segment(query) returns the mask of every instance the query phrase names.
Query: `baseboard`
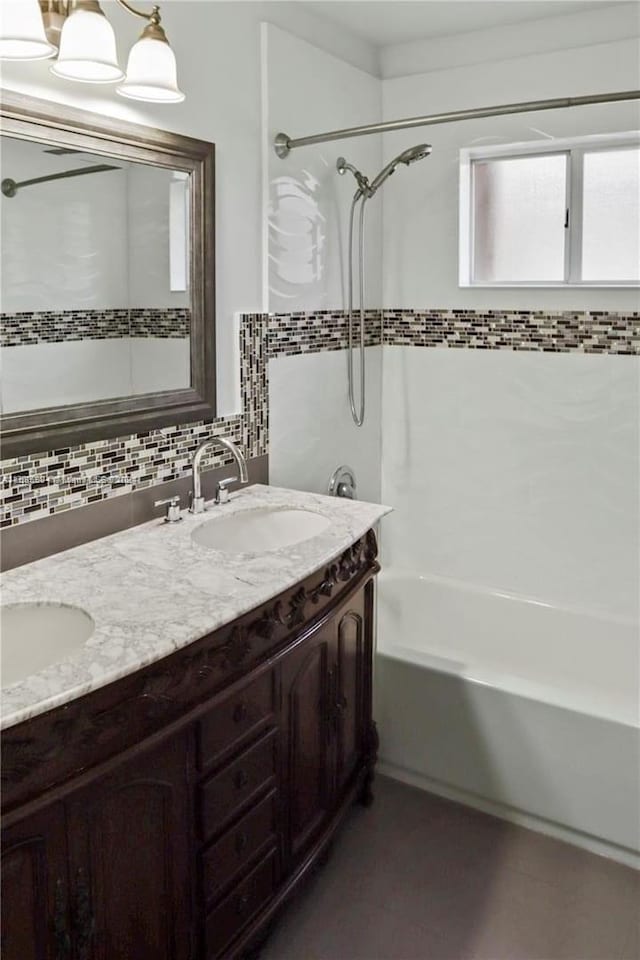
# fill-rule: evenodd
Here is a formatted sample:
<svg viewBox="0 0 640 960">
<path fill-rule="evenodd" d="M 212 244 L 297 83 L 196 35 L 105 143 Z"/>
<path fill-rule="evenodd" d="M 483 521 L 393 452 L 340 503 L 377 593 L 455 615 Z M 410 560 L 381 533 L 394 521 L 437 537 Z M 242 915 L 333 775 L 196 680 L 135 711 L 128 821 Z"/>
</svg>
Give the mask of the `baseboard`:
<svg viewBox="0 0 640 960">
<path fill-rule="evenodd" d="M 640 871 L 640 853 L 614 844 L 498 802 L 488 799 L 421 774 L 381 760 L 376 767 L 376 771 L 380 774 L 502 819 L 584 849 L 592 853 L 609 858 Z"/>
</svg>

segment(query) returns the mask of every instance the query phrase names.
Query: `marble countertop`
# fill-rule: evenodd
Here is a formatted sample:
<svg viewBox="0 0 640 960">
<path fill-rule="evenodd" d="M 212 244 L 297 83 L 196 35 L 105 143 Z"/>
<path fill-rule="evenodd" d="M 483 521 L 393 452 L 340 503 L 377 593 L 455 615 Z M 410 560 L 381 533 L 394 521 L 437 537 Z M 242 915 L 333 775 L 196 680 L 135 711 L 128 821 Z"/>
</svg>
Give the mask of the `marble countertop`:
<svg viewBox="0 0 640 960">
<path fill-rule="evenodd" d="M 2 604 L 43 602 L 78 606 L 92 617 L 96 628 L 90 639 L 73 655 L 1 690 L 0 727 L 5 728 L 77 698 L 168 655 L 233 620 L 299 582 L 340 554 L 390 511 L 390 507 L 254 484 L 232 495 L 230 501 L 196 516 L 184 512 L 182 521 L 173 525 L 156 520 L 26 565 L 1 575 Z M 225 554 L 193 542 L 191 534 L 201 523 L 259 507 L 296 508 L 317 512 L 331 521 L 326 531 L 302 543 L 260 554 Z"/>
</svg>

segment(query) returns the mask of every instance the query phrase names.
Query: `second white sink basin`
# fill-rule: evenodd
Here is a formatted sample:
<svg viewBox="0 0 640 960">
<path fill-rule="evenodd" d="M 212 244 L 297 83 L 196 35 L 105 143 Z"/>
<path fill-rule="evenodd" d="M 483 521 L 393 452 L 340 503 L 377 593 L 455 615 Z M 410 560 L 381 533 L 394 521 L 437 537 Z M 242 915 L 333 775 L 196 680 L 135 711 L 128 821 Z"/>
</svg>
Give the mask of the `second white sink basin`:
<svg viewBox="0 0 640 960">
<path fill-rule="evenodd" d="M 93 634 L 95 627 L 94 620 L 84 611 L 76 607 L 50 603 L 19 603 L 0 606 L 1 683 L 3 687 L 24 679 L 55 663 L 59 662 L 81 647 Z"/>
<path fill-rule="evenodd" d="M 312 538 L 326 531 L 331 521 L 319 514 L 301 509 L 276 509 L 267 507 L 250 510 L 211 519 L 195 529 L 192 534 L 192 538 L 197 544 L 226 553 L 238 554 L 242 553 L 259 554 L 295 545 Z"/>
</svg>

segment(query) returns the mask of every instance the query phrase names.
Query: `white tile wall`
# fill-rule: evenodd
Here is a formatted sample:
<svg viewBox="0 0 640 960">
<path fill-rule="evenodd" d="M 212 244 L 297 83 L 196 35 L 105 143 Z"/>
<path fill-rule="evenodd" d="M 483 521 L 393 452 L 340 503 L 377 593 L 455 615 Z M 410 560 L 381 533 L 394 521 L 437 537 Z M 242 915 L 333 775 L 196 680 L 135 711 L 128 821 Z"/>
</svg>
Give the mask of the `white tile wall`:
<svg viewBox="0 0 640 960">
<path fill-rule="evenodd" d="M 382 347 L 367 348 L 367 411 L 364 427 L 358 428 L 352 423 L 347 394 L 347 355 L 345 350 L 275 358 L 269 364 L 270 436 L 270 480 L 272 484 L 321 493 L 326 492 L 330 475 L 339 464 L 347 463 L 356 470 L 359 499 L 380 502 L 381 363 Z"/>
<path fill-rule="evenodd" d="M 385 523 L 384 562 L 428 574 L 435 574 L 596 612 L 637 616 L 638 609 L 640 534 L 638 491 L 640 487 L 640 360 L 635 357 L 531 354 L 508 351 L 439 350 L 388 346 L 384 348 L 382 498 L 397 510 Z"/>
<path fill-rule="evenodd" d="M 270 24 L 265 26 L 266 73 L 265 108 L 266 145 L 265 182 L 269 248 L 265 250 L 265 284 L 270 312 L 343 308 L 346 304 L 346 255 L 349 205 L 357 185 L 351 175 L 338 176 L 335 160 L 342 154 L 372 178 L 381 168 L 381 137 L 370 137 L 297 149 L 285 161 L 276 156 L 270 143 L 280 130 L 294 136 L 381 119 L 381 87 L 379 79 Z M 377 197 L 367 205 L 367 303 L 376 308 L 381 298 L 381 199 Z"/>
</svg>

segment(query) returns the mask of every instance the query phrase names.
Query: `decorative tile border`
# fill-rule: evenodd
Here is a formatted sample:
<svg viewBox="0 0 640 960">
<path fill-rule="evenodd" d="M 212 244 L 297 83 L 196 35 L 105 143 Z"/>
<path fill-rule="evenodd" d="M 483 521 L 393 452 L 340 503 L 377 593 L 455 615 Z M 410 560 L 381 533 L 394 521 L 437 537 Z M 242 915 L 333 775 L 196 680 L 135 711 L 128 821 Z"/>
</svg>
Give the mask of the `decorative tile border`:
<svg viewBox="0 0 640 960">
<path fill-rule="evenodd" d="M 319 311 L 310 313 L 270 314 L 269 318 L 268 359 L 284 356 L 344 349 L 348 346 L 348 313 L 344 311 Z M 382 314 L 380 310 L 366 310 L 365 345 L 370 346 L 380 345 L 382 341 Z M 356 316 L 354 331 L 354 342 L 358 342 L 358 320 Z"/>
<path fill-rule="evenodd" d="M 130 308 L 129 313 L 129 336 L 137 338 L 185 338 L 190 335 L 191 315 L 189 308 Z"/>
<path fill-rule="evenodd" d="M 268 336 L 268 316 L 264 314 L 245 314 L 242 319 L 240 330 L 241 387 L 243 418 L 242 428 L 244 448 L 254 457 L 262 456 L 268 453 L 269 418 L 268 407 L 268 365 L 267 358 Z"/>
<path fill-rule="evenodd" d="M 390 345 L 478 349 L 501 349 L 563 353 L 640 354 L 640 313 L 590 312 L 503 311 L 441 310 L 437 309 L 428 311 L 384 310 L 384 343 Z"/>
<path fill-rule="evenodd" d="M 259 457 L 268 451 L 268 392 L 266 350 L 266 316 L 253 314 L 241 318 L 242 382 L 243 411 L 241 415 L 178 426 L 6 460 L 0 466 L 0 526 L 4 527 L 30 521 L 189 475 L 193 453 L 202 439 L 213 434 L 224 435 L 243 445 L 248 458 Z M 234 461 L 227 452 L 215 450 L 202 461 L 205 468 L 216 468 Z"/>
<path fill-rule="evenodd" d="M 347 344 L 348 320 L 345 311 L 322 311 L 306 314 L 246 314 L 241 317 L 240 334 L 242 414 L 205 423 L 199 422 L 4 461 L 0 466 L 0 526 L 14 525 L 189 475 L 192 455 L 202 437 L 222 433 L 243 444 L 251 459 L 268 453 L 269 435 L 268 386 L 268 360 L 281 356 L 344 349 Z M 640 354 L 640 313 L 434 310 L 424 311 L 401 310 L 367 311 L 367 345 L 373 345 L 386 344 L 445 348 L 500 349 L 528 351 L 627 354 Z M 217 467 L 231 462 L 230 455 L 217 451 L 207 459 L 206 466 Z"/>
<path fill-rule="evenodd" d="M 381 344 L 474 349 L 503 349 L 523 351 L 628 354 L 640 354 L 640 314 L 603 311 L 484 311 L 435 309 L 431 310 L 370 310 L 366 312 L 365 342 L 368 347 Z M 281 356 L 345 349 L 348 344 L 348 315 L 346 311 L 318 311 L 313 313 L 271 314 L 268 318 L 268 358 L 272 359 Z"/>
<path fill-rule="evenodd" d="M 44 343 L 109 339 L 130 337 L 139 338 L 184 338 L 190 335 L 190 310 L 186 308 L 132 308 L 128 309 L 50 311 L 21 312 L 0 314 L 0 343 L 2 347 L 33 345 Z"/>
</svg>

